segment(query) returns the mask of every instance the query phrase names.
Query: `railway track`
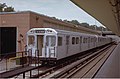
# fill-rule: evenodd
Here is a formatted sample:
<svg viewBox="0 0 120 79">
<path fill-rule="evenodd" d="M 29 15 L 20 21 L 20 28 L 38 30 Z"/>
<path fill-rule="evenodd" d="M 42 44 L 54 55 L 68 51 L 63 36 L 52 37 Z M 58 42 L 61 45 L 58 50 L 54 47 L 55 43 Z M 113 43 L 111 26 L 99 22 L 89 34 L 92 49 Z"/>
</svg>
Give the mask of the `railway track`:
<svg viewBox="0 0 120 79">
<path fill-rule="evenodd" d="M 100 64 L 97 66 L 101 66 L 101 63 L 99 63 L 100 59 L 102 63 L 103 59 L 107 59 L 103 57 L 109 57 L 105 55 L 110 55 L 110 53 L 109 54 L 107 53 L 101 53 L 99 52 L 108 51 L 109 53 L 109 51 L 114 49 L 115 47 L 115 45 L 112 46 L 110 45 L 107 46 L 103 48 L 102 48 L 98 51 L 98 49 L 96 50 L 94 50 L 94 54 L 93 52 L 85 54 L 85 55 L 79 57 L 74 59 L 74 60 L 67 61 L 63 63 L 58 64 L 54 66 L 45 66 L 39 65 L 39 67 L 32 69 L 22 71 L 24 72 L 20 71 L 22 72 L 17 74 L 15 71 L 14 73 L 16 73 L 16 75 L 12 78 L 30 78 L 28 77 L 33 78 L 78 78 L 78 75 L 80 78 L 83 77 L 94 77 L 94 75 L 90 76 L 91 72 L 90 74 L 90 71 L 93 72 L 92 70 L 99 70 L 99 69 L 100 68 L 95 65 L 98 63 Z M 79 75 L 80 72 L 81 73 L 83 74 L 81 75 Z M 98 62 L 95 64 L 92 63 L 96 63 L 94 62 Z M 93 69 L 95 68 L 99 68 L 97 69 Z M 94 74 L 96 74 L 95 71 Z M 96 53 L 95 51 L 96 51 L 97 51 Z M 101 56 L 102 55 L 104 56 Z"/>
<path fill-rule="evenodd" d="M 116 46 L 114 45 L 108 48 L 109 47 L 107 47 L 97 52 L 86 57 L 82 59 L 77 61 L 77 62 L 72 63 L 72 64 L 67 66 L 63 68 L 58 70 L 52 74 L 51 74 L 45 77 L 52 78 L 93 78 L 100 68 L 104 63 L 105 61 L 109 56 Z"/>
<path fill-rule="evenodd" d="M 79 75 L 78 74 L 80 70 L 82 74 L 83 72 L 85 73 L 81 75 L 80 74 L 80 78 L 85 76 L 87 77 L 85 74 L 89 74 L 87 73 L 92 74 L 88 72 L 92 70 L 91 69 L 95 67 L 97 63 L 98 64 L 100 60 L 101 63 L 101 59 L 103 61 L 102 59 L 108 59 L 103 57 L 109 57 L 107 56 L 111 54 L 109 53 L 108 55 L 108 52 L 113 50 L 115 47 L 115 45 L 111 46 L 110 45 L 108 46 L 103 48 L 96 52 L 92 54 L 89 54 L 86 56 L 79 57 L 77 61 L 75 62 L 69 63 L 69 61 L 58 65 L 45 70 L 38 74 L 30 76 L 33 78 L 78 78 Z M 104 53 L 99 53 L 102 52 Z M 93 66 L 88 66 L 91 65 Z M 100 64 L 99 66 L 101 66 Z M 97 66 L 96 68 L 98 68 Z M 93 75 L 92 77 L 94 77 Z M 86 70 L 87 69 L 89 70 Z"/>
</svg>

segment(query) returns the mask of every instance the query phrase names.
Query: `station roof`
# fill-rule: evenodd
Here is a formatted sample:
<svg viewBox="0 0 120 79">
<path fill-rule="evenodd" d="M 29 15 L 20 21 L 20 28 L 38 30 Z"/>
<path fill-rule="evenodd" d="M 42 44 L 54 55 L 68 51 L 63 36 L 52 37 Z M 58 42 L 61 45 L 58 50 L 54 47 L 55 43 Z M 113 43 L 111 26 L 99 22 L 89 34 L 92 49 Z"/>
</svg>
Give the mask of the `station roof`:
<svg viewBox="0 0 120 79">
<path fill-rule="evenodd" d="M 96 19 L 106 27 L 110 29 L 111 31 L 119 36 L 120 36 L 120 1 L 118 0 L 70 0 L 79 7 L 81 8 Z"/>
</svg>

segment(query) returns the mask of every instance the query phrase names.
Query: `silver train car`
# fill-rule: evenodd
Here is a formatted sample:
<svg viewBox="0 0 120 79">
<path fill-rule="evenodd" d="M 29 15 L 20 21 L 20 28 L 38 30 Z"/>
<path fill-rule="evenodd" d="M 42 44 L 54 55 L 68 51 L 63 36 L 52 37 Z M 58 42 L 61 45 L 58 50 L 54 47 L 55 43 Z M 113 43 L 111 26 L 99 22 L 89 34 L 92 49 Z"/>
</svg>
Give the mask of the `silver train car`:
<svg viewBox="0 0 120 79">
<path fill-rule="evenodd" d="M 27 49 L 28 51 L 31 50 L 31 54 L 29 53 L 26 55 L 34 57 L 40 56 L 38 57 L 42 60 L 40 61 L 48 61 L 46 60 L 51 61 L 49 60 L 54 61 L 59 60 L 65 58 L 79 53 L 82 52 L 98 47 L 109 43 L 113 40 L 112 39 L 108 37 L 99 36 L 95 35 L 87 34 L 76 32 L 62 30 L 49 28 L 32 28 L 34 29 L 30 29 L 27 33 Z M 36 50 L 40 51 L 39 52 L 39 55 L 36 54 Z"/>
</svg>

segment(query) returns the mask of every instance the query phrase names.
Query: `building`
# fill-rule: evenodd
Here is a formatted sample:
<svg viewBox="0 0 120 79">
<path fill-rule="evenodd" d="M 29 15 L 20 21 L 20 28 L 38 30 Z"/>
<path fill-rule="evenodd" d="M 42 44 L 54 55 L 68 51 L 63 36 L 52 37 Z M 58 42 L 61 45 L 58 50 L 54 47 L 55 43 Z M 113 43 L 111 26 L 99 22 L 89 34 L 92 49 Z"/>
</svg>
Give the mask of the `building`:
<svg viewBox="0 0 120 79">
<path fill-rule="evenodd" d="M 100 33 L 96 31 L 86 28 L 82 27 L 79 27 L 79 28 L 74 25 L 70 23 L 64 22 L 60 20 L 50 17 L 43 15 L 30 11 L 23 11 L 21 12 L 6 12 L 0 13 L 0 38 L 1 36 L 0 43 L 0 54 L 1 52 L 3 53 L 14 52 L 23 51 L 25 47 L 26 43 L 26 33 L 30 28 L 41 27 L 39 28 L 44 27 L 54 28 L 58 29 L 67 30 L 79 32 L 93 34 L 99 35 Z"/>
</svg>

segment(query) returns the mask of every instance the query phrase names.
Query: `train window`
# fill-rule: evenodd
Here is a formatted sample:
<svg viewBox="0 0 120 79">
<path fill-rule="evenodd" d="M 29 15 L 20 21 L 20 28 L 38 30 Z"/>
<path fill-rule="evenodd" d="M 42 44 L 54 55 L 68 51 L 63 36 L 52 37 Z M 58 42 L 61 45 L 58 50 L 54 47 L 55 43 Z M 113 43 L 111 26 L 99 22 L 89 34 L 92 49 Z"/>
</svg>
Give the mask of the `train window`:
<svg viewBox="0 0 120 79">
<path fill-rule="evenodd" d="M 84 37 L 83 39 L 83 44 L 84 42 Z"/>
<path fill-rule="evenodd" d="M 54 36 L 46 36 L 46 45 L 49 46 L 55 46 L 56 42 L 56 37 Z"/>
<path fill-rule="evenodd" d="M 86 39 L 84 37 L 83 42 L 84 44 Z"/>
<path fill-rule="evenodd" d="M 80 37 L 80 43 L 82 43 L 82 37 Z"/>
<path fill-rule="evenodd" d="M 86 42 L 86 37 L 85 39 L 85 44 Z"/>
<path fill-rule="evenodd" d="M 75 37 L 72 37 L 72 44 L 75 44 Z"/>
<path fill-rule="evenodd" d="M 84 38 L 84 43 L 86 43 L 86 38 Z"/>
<path fill-rule="evenodd" d="M 92 38 L 92 42 L 95 42 L 95 38 Z"/>
<path fill-rule="evenodd" d="M 98 37 L 98 41 L 99 43 L 99 39 Z"/>
<path fill-rule="evenodd" d="M 58 46 L 62 46 L 62 37 L 58 37 Z"/>
<path fill-rule="evenodd" d="M 89 44 L 90 42 L 90 38 L 88 36 L 87 41 Z"/>
<path fill-rule="evenodd" d="M 69 45 L 69 37 L 71 36 L 66 36 L 66 45 Z"/>
<path fill-rule="evenodd" d="M 35 41 L 34 43 L 35 37 L 33 36 L 28 36 L 28 45 L 33 45 L 34 47 L 34 45 Z"/>
<path fill-rule="evenodd" d="M 94 38 L 94 42 L 96 42 L 96 40 L 98 39 Z"/>
<path fill-rule="evenodd" d="M 80 43 L 79 42 L 79 38 L 77 36 L 76 38 L 76 44 Z"/>
<path fill-rule="evenodd" d="M 93 38 L 91 38 L 91 43 L 93 40 Z"/>
<path fill-rule="evenodd" d="M 93 42 L 96 42 L 95 39 L 96 38 L 93 38 Z"/>
<path fill-rule="evenodd" d="M 88 42 L 88 38 L 86 38 L 86 44 Z"/>
</svg>

